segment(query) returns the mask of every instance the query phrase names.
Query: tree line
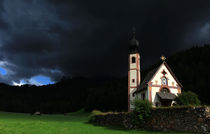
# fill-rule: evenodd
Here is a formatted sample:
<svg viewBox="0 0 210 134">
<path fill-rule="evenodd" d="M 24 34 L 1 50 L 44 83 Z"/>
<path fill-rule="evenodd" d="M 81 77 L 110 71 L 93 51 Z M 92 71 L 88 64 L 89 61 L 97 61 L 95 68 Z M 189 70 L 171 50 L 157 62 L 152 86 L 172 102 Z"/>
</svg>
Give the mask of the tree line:
<svg viewBox="0 0 210 134">
<path fill-rule="evenodd" d="M 83 108 L 88 111 L 94 110 L 95 109 L 103 111 L 127 111 L 127 95 L 128 91 L 127 86 L 128 80 L 126 75 L 125 77 L 117 79 L 112 79 L 100 81 L 81 77 L 77 77 L 69 79 L 63 79 L 59 82 L 55 84 L 43 86 L 25 85 L 19 87 L 17 86 L 11 86 L 4 84 L 0 84 L 0 111 L 18 112 L 33 113 L 37 111 L 44 113 L 54 114 L 55 113 L 64 113 L 71 112 L 79 110 Z M 197 94 L 202 104 L 210 105 L 210 101 L 209 97 L 210 91 L 210 45 L 205 45 L 201 47 L 194 47 L 190 49 L 177 53 L 167 58 L 167 62 L 182 84 L 184 86 L 183 91 L 191 91 Z M 141 74 L 142 80 L 146 75 L 149 70 L 160 65 L 160 62 L 142 71 Z"/>
</svg>

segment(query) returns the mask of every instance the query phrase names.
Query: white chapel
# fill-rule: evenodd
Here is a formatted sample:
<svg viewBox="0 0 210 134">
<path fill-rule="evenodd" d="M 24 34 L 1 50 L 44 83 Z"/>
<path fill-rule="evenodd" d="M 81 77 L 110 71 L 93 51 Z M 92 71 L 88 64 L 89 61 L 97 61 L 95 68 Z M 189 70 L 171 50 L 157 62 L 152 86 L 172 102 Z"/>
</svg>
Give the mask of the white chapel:
<svg viewBox="0 0 210 134">
<path fill-rule="evenodd" d="M 129 44 L 129 48 L 128 69 L 128 109 L 129 111 L 133 109 L 134 107 L 131 102 L 135 100 L 136 99 L 140 99 L 144 100 L 145 99 L 150 101 L 154 107 L 163 106 L 172 106 L 174 102 L 175 97 L 179 94 L 181 93 L 182 84 L 179 81 L 166 62 L 166 58 L 163 56 L 161 56 L 162 63 L 158 67 L 151 70 L 145 77 L 141 82 L 140 64 L 140 60 L 139 43 L 135 38 L 135 31 L 133 31 L 133 37 L 130 42 Z"/>
</svg>

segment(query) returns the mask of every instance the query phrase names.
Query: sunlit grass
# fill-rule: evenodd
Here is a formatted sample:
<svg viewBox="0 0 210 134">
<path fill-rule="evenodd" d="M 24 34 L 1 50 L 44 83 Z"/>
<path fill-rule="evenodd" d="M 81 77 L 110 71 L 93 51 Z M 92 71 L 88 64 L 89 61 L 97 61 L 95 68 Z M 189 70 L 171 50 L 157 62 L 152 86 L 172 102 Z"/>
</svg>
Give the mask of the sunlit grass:
<svg viewBox="0 0 210 134">
<path fill-rule="evenodd" d="M 128 131 L 123 129 L 111 127 L 95 126 L 91 124 L 87 123 L 89 114 L 81 112 L 73 113 L 65 115 L 43 115 L 39 116 L 27 114 L 11 113 L 4 112 L 0 112 L 0 134 L 168 134 L 167 132 L 161 133 L 163 132 L 150 132 L 146 131 L 130 130 Z M 180 133 L 172 133 L 175 134 L 182 134 Z"/>
</svg>

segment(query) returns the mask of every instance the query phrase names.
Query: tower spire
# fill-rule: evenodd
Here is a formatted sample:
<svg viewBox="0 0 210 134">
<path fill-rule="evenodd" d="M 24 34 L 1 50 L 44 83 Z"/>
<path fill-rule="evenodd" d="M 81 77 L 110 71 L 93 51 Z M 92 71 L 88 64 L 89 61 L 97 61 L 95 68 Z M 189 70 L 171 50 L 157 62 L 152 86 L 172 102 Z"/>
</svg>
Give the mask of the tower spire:
<svg viewBox="0 0 210 134">
<path fill-rule="evenodd" d="M 132 27 L 133 38 L 135 38 L 136 30 L 135 26 Z"/>
<path fill-rule="evenodd" d="M 137 39 L 136 41 L 136 29 L 133 25 L 132 30 L 132 38 L 129 43 L 129 53 L 134 53 L 139 52 L 139 43 Z"/>
</svg>

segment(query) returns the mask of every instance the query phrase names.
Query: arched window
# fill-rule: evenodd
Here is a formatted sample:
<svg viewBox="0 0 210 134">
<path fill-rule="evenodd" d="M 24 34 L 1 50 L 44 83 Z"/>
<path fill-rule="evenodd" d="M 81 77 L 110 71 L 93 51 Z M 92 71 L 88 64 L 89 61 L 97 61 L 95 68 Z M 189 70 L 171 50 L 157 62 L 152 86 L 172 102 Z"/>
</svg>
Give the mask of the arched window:
<svg viewBox="0 0 210 134">
<path fill-rule="evenodd" d="M 162 88 L 161 91 L 163 93 L 169 93 L 169 89 L 165 88 Z"/>
<path fill-rule="evenodd" d="M 134 57 L 132 57 L 132 63 L 135 63 L 136 62 L 136 58 Z"/>
<path fill-rule="evenodd" d="M 166 77 L 162 77 L 161 80 L 162 85 L 167 85 L 167 78 Z"/>
</svg>

